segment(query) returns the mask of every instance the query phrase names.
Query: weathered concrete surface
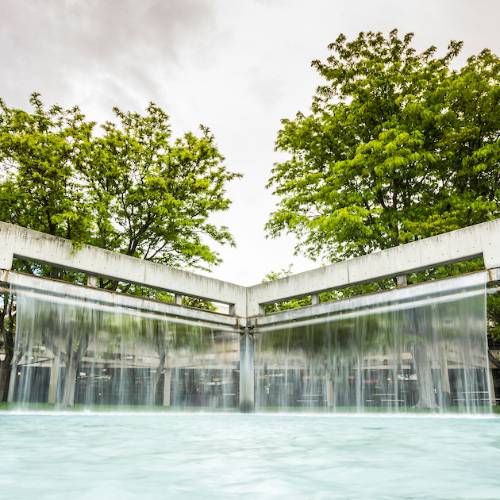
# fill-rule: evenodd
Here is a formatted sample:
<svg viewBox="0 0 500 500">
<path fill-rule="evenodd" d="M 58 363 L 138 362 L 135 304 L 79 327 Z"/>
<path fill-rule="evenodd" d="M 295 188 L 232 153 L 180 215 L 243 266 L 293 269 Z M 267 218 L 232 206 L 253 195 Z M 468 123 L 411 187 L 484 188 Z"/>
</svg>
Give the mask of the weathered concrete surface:
<svg viewBox="0 0 500 500">
<path fill-rule="evenodd" d="M 200 325 L 215 328 L 219 330 L 234 331 L 239 330 L 241 324 L 238 318 L 231 316 L 177 305 L 173 303 L 166 303 L 94 288 L 76 285 L 60 281 L 43 278 L 7 271 L 0 271 L 0 282 L 7 283 L 19 289 L 23 289 L 27 293 L 33 292 L 48 295 L 52 301 L 78 299 L 82 304 L 89 303 L 95 307 L 96 303 L 113 308 L 124 308 L 132 310 L 137 310 L 169 317 L 173 323 L 196 323 Z"/>
<path fill-rule="evenodd" d="M 279 329 L 292 326 L 295 328 L 299 326 L 325 322 L 325 318 L 333 314 L 342 313 L 347 317 L 352 310 L 354 316 L 360 316 L 360 309 L 368 309 L 373 313 L 373 307 L 382 304 L 381 308 L 389 310 L 388 304 L 392 303 L 394 310 L 402 308 L 402 303 L 408 303 L 414 308 L 414 304 L 438 303 L 441 298 L 447 302 L 455 291 L 458 297 L 463 297 L 465 289 L 469 289 L 471 296 L 481 293 L 480 285 L 484 285 L 492 279 L 488 271 L 480 271 L 474 273 L 433 281 L 431 290 L 431 282 L 425 282 L 401 288 L 358 296 L 346 299 L 277 312 L 264 316 L 250 318 L 250 326 L 263 329 Z M 429 299 L 430 289 L 433 294 Z"/>
<path fill-rule="evenodd" d="M 9 224 L 0 222 L 0 269 L 11 270 L 13 256 L 30 259 L 84 272 L 90 275 L 106 277 L 171 291 L 179 295 L 187 295 L 204 298 L 232 305 L 231 313 L 240 318 L 258 316 L 262 305 L 296 296 L 312 294 L 323 291 L 405 274 L 431 267 L 483 255 L 486 269 L 500 268 L 500 219 L 458 230 L 299 274 L 246 288 L 238 285 L 130 257 L 87 245 L 75 250 L 70 241 Z"/>
<path fill-rule="evenodd" d="M 254 338 L 246 330 L 240 339 L 240 379 L 239 383 L 240 397 L 240 411 L 245 412 L 250 412 L 254 410 L 255 404 L 255 389 L 254 385 L 255 381 L 254 358 Z"/>
<path fill-rule="evenodd" d="M 0 269 L 11 270 L 13 256 L 25 258 L 87 273 L 93 275 L 116 279 L 196 297 L 204 298 L 234 305 L 235 316 L 246 317 L 246 291 L 244 287 L 212 278 L 172 268 L 88 245 L 76 249 L 70 241 L 6 223 L 0 222 Z"/>
<path fill-rule="evenodd" d="M 328 289 L 339 288 L 408 273 L 438 265 L 483 255 L 486 269 L 500 267 L 500 219 L 480 224 L 396 247 L 339 263 L 297 274 L 271 282 L 261 284 L 248 288 L 248 317 L 260 315 L 259 305 L 289 298 L 295 296 L 306 295 Z"/>
</svg>

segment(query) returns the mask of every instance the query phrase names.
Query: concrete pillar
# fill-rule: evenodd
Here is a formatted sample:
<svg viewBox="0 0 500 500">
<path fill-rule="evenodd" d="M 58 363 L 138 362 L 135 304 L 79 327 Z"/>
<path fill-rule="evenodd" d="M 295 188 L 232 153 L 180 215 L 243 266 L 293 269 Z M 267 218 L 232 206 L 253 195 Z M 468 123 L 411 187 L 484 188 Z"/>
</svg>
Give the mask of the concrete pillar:
<svg viewBox="0 0 500 500">
<path fill-rule="evenodd" d="M 10 270 L 12 269 L 13 259 L 13 255 L 10 250 L 9 252 L 8 247 L 7 248 L 0 250 L 0 269 L 6 270 Z"/>
<path fill-rule="evenodd" d="M 254 386 L 254 337 L 245 328 L 245 333 L 241 335 L 240 340 L 240 411 L 245 412 L 250 412 L 254 410 L 255 403 Z"/>
<path fill-rule="evenodd" d="M 165 369 L 164 372 L 164 376 L 163 397 L 163 406 L 168 407 L 171 405 L 171 369 Z"/>
<path fill-rule="evenodd" d="M 89 275 L 87 279 L 87 286 L 96 288 L 98 284 L 98 278 L 95 276 L 93 276 Z"/>
<path fill-rule="evenodd" d="M 182 302 L 183 296 L 179 294 L 175 294 L 175 304 L 178 305 L 182 305 Z"/>
<path fill-rule="evenodd" d="M 396 279 L 397 287 L 405 287 L 408 285 L 407 280 L 407 276 L 405 275 L 398 275 L 400 276 L 396 276 Z"/>
<path fill-rule="evenodd" d="M 320 303 L 319 299 L 319 295 L 317 294 L 312 294 L 311 297 L 311 304 L 314 305 L 318 305 Z"/>
<path fill-rule="evenodd" d="M 55 356 L 52 362 L 52 365 L 50 369 L 49 391 L 48 394 L 48 404 L 56 404 L 57 400 L 57 390 L 59 375 L 59 371 L 60 365 L 58 356 Z"/>
</svg>

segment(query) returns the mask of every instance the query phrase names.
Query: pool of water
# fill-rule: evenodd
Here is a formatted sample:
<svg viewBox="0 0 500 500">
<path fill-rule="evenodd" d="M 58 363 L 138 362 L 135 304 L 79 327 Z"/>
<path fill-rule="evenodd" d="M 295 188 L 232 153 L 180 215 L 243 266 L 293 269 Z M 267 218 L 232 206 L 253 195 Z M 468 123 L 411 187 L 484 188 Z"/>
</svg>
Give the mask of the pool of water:
<svg viewBox="0 0 500 500">
<path fill-rule="evenodd" d="M 16 500 L 133 499 L 218 499 L 230 498 L 273 499 L 496 499 L 500 498 L 500 417 L 373 416 L 236 414 L 130 414 L 116 413 L 94 414 L 36 412 L 1 412 L 0 417 L 0 498 Z"/>
</svg>

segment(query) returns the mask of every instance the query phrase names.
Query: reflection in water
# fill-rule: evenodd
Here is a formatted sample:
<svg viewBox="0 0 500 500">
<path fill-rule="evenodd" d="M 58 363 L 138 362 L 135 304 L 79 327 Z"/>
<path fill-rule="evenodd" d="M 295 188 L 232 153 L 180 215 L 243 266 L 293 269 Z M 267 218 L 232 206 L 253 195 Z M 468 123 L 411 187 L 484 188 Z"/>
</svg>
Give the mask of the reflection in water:
<svg viewBox="0 0 500 500">
<path fill-rule="evenodd" d="M 150 314 L 71 299 L 64 299 L 25 292 L 17 292 L 16 364 L 13 368 L 10 387 L 10 400 L 19 404 L 46 403 L 67 407 L 75 404 L 88 406 L 101 405 L 139 405 L 146 406 L 232 408 L 238 406 L 239 333 L 225 332 L 191 323 L 181 323 Z"/>
<path fill-rule="evenodd" d="M 469 412 L 488 411 L 489 407 L 485 305 L 486 294 L 484 285 L 445 292 L 441 291 L 438 283 L 425 284 L 427 296 L 402 300 L 399 289 L 379 297 L 384 303 L 374 301 L 372 296 L 355 298 L 356 308 L 290 326 L 261 327 L 256 333 L 255 362 L 256 406 L 260 409 L 317 408 L 321 407 L 335 411 L 365 411 L 371 408 L 405 410 L 410 408 L 439 410 L 452 409 Z"/>
</svg>

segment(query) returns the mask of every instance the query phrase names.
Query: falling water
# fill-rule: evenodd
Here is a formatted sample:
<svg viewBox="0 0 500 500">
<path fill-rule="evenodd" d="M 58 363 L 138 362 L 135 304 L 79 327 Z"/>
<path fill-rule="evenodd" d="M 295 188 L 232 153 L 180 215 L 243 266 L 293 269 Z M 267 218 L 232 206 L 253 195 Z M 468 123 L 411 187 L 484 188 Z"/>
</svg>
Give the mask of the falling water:
<svg viewBox="0 0 500 500">
<path fill-rule="evenodd" d="M 22 405 L 44 404 L 64 407 L 124 406 L 190 408 L 233 408 L 238 406 L 239 362 L 239 333 L 199 325 L 195 322 L 184 322 L 117 306 L 111 306 L 65 297 L 50 296 L 17 289 L 17 319 L 15 355 L 9 394 L 10 401 Z"/>
<path fill-rule="evenodd" d="M 463 277 L 452 281 L 456 288 L 444 287 L 442 282 L 429 283 L 376 295 L 362 296 L 340 304 L 337 312 L 322 317 L 260 328 L 256 331 L 255 368 L 256 407 L 260 409 L 287 410 L 294 408 L 320 408 L 332 411 L 366 411 L 373 409 L 404 411 L 410 409 L 475 412 L 489 411 L 490 403 L 486 335 L 486 292 L 484 283 L 478 284 L 474 278 Z"/>
<path fill-rule="evenodd" d="M 44 294 L 22 289 L 15 290 L 17 297 L 16 345 L 8 400 L 19 405 L 53 405 L 60 408 L 109 406 L 177 408 L 238 408 L 241 391 L 244 411 L 252 408 L 254 395 L 257 410 L 319 409 L 329 411 L 408 410 L 482 412 L 490 410 L 490 401 L 486 337 L 486 285 L 472 277 L 464 277 L 364 296 L 327 305 L 328 314 L 307 317 L 307 309 L 299 311 L 298 321 L 279 323 L 279 313 L 254 331 L 236 332 L 114 305 Z"/>
</svg>

